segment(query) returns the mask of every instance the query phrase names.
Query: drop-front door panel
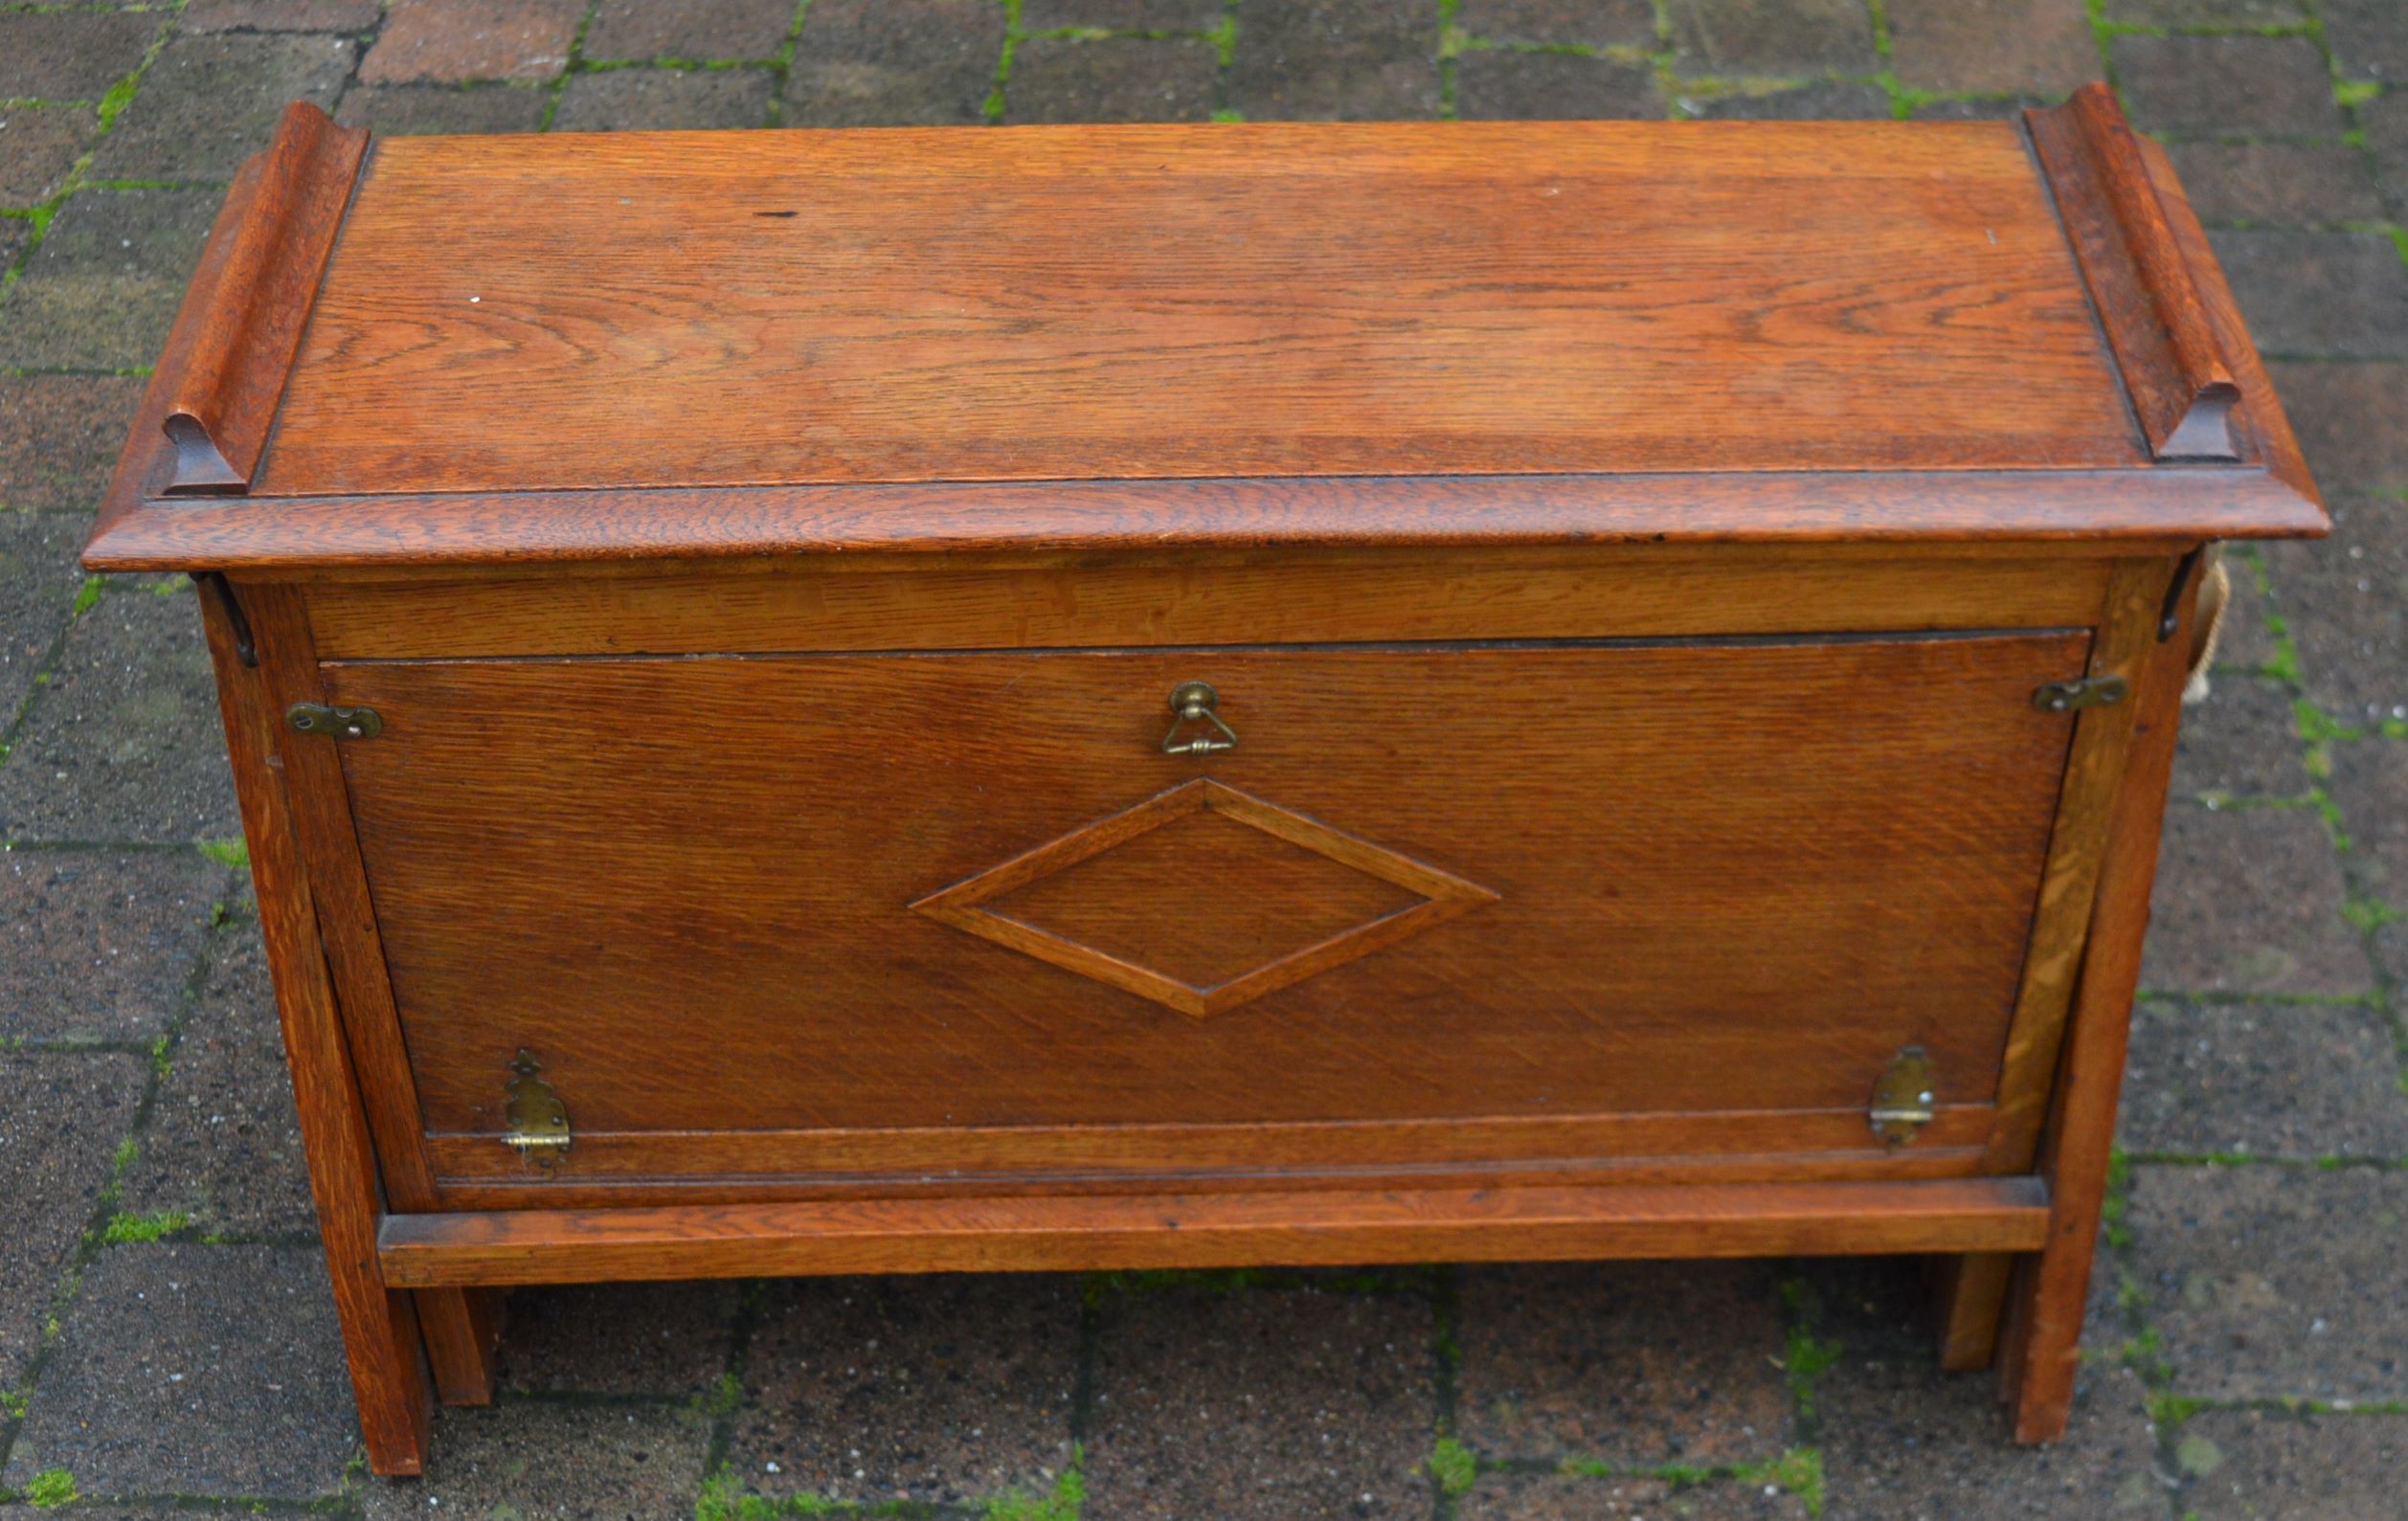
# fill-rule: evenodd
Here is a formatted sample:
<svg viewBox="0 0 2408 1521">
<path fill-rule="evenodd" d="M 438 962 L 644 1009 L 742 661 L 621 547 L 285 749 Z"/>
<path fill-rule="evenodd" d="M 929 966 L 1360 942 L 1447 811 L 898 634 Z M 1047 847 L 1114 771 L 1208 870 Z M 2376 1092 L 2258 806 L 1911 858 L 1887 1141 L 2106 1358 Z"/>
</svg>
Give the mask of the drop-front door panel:
<svg viewBox="0 0 2408 1521">
<path fill-rule="evenodd" d="M 1920 1043 L 1937 1065 L 1943 1138 L 1976 1143 L 1986 1126 L 2074 721 L 2035 709 L 2034 687 L 2082 676 L 2090 638 L 2075 632 L 1927 637 L 996 653 L 329 662 L 329 700 L 377 709 L 381 734 L 340 744 L 361 848 L 431 1151 L 447 1176 L 510 1177 L 519 1165 L 497 1138 L 514 1053 L 534 1053 L 575 1130 L 556 1180 L 714 1174 L 1261 1170 L 1339 1159 L 1402 1168 L 1491 1149 L 1585 1154 L 1662 1147 L 1660 1121 L 1715 1112 L 1754 1150 L 1881 1152 L 1861 1118 L 1875 1079 L 1902 1046 Z M 1181 719 L 1169 694 L 1205 682 L 1217 702 Z"/>
</svg>

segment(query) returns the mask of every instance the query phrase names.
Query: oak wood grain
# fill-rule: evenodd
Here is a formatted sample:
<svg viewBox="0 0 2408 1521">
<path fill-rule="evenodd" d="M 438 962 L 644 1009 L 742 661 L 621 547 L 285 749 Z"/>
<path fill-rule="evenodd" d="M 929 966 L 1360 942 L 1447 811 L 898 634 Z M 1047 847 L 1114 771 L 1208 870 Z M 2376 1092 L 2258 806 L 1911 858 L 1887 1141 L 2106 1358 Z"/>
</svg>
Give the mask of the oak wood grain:
<svg viewBox="0 0 2408 1521">
<path fill-rule="evenodd" d="M 412 1286 L 915 1271 L 981 1271 L 1562 1259 L 1854 1254 L 1939 1250 L 2028 1251 L 2047 1224 L 2046 1189 L 2035 1178 L 1912 1182 L 1407 1191 L 1299 1194 L 1113 1196 L 1070 1199 L 890 1200 L 681 1208 L 388 1216 L 382 1226 L 380 1260 L 390 1282 Z"/>
</svg>

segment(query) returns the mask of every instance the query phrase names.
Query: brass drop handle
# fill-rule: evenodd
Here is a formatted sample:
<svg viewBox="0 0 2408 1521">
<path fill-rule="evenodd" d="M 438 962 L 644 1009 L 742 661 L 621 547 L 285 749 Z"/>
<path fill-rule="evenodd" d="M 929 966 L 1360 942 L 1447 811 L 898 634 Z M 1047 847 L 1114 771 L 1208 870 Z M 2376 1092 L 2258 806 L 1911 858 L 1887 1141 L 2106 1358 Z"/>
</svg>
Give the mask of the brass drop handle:
<svg viewBox="0 0 2408 1521">
<path fill-rule="evenodd" d="M 1216 713 L 1217 692 L 1208 682 L 1184 681 L 1170 693 L 1170 705 L 1176 716 L 1173 725 L 1159 746 L 1165 754 L 1201 754 L 1233 749 L 1238 737 L 1228 724 Z M 1219 733 L 1206 732 L 1181 743 L 1178 737 L 1183 729 L 1196 723 L 1206 723 Z"/>
</svg>

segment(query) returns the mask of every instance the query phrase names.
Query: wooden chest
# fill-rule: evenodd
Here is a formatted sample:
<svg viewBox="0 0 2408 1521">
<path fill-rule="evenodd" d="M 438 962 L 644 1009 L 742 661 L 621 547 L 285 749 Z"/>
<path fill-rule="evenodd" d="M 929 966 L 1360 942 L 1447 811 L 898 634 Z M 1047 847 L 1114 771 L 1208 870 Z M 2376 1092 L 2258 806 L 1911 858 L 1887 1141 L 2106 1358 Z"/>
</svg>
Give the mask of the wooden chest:
<svg viewBox="0 0 2408 1521">
<path fill-rule="evenodd" d="M 639 1277 L 1607 1256 L 1924 1253 L 1940 1262 L 1943 1354 L 1953 1367 L 2001 1360 L 2023 1440 L 2063 1425 L 2204 547 L 2220 538 L 2321 533 L 2325 518 L 2208 248 L 2162 157 L 2097 90 L 2018 123 L 1256 125 L 398 140 L 372 145 L 300 106 L 230 194 L 86 554 L 100 570 L 191 570 L 200 585 L 326 1238 L 373 1465 L 392 1473 L 423 1462 L 427 1395 L 484 1399 L 502 1286 Z"/>
</svg>

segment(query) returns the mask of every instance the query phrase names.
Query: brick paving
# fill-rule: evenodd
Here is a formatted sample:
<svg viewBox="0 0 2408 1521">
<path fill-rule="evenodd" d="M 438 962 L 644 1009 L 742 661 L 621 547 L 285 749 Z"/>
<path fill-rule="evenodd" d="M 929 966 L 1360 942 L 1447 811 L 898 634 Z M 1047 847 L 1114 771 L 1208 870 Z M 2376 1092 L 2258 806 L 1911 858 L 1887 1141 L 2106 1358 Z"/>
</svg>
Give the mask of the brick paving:
<svg viewBox="0 0 2408 1521">
<path fill-rule="evenodd" d="M 0 4 L 0 1521 L 205 1512 L 738 1517 L 836 1513 L 1013 1518 L 2006 1517 L 2372 1518 L 2408 1513 L 2397 1478 L 2408 1456 L 2408 8 L 2394 0 L 414 0 Z M 1435 116 L 1999 116 L 2103 74 L 2173 151 L 2273 366 L 2341 526 L 2331 542 L 2244 550 L 2214 695 L 2186 729 L 2075 1429 L 2044 1453 L 2003 1443 L 1986 1378 L 1932 1370 L 1910 1264 L 1873 1262 L 634 1286 L 520 1294 L 494 1409 L 442 1414 L 428 1479 L 389 1485 L 364 1475 L 322 1275 L 193 610 L 180 582 L 83 579 L 74 550 L 224 182 L 284 99 L 304 95 L 385 132 L 939 122 Z"/>
</svg>

